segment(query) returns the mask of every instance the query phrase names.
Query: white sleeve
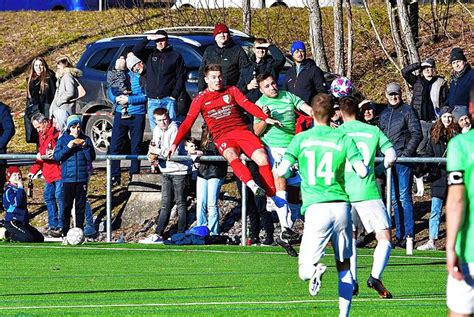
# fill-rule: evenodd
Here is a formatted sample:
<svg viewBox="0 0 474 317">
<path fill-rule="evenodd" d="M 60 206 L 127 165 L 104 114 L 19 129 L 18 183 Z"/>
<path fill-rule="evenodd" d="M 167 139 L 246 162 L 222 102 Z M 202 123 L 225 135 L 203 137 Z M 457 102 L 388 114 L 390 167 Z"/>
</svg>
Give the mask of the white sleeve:
<svg viewBox="0 0 474 317">
<path fill-rule="evenodd" d="M 393 147 L 391 147 L 385 151 L 384 156 L 384 164 L 385 168 L 387 168 L 393 165 L 395 162 L 397 158 L 396 152 Z"/>
<path fill-rule="evenodd" d="M 277 168 L 277 175 L 280 177 L 289 178 L 290 175 L 291 177 L 291 167 L 292 165 L 288 160 L 284 159 L 279 164 Z"/>
<path fill-rule="evenodd" d="M 357 162 L 353 163 L 353 168 L 357 174 L 358 174 L 360 178 L 364 178 L 366 177 L 368 173 L 368 169 L 366 165 L 362 162 L 364 161 L 355 161 Z"/>
</svg>

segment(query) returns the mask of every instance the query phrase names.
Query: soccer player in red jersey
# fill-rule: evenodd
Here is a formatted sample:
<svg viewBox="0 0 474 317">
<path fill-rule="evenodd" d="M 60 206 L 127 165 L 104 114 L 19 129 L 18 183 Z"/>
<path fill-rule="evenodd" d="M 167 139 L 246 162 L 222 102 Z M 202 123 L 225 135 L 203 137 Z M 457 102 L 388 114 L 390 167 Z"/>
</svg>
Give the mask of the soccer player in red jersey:
<svg viewBox="0 0 474 317">
<path fill-rule="evenodd" d="M 200 93 L 193 101 L 187 116 L 181 125 L 174 141 L 168 152 L 168 157 L 172 155 L 179 144 L 188 133 L 199 114 L 201 113 L 213 137 L 216 147 L 221 155 L 228 161 L 236 176 L 250 188 L 256 195 L 273 197 L 276 193 L 273 176 L 266 152 L 258 137 L 249 130 L 243 119 L 241 108 L 270 125 L 282 126 L 280 122 L 270 118 L 258 107 L 247 99 L 235 86 L 223 87 L 221 65 L 211 64 L 205 67 L 205 78 L 208 88 Z M 239 158 L 240 152 L 244 153 L 254 161 L 259 167 L 259 172 L 264 188 L 259 187 L 252 178 L 251 173 Z"/>
</svg>

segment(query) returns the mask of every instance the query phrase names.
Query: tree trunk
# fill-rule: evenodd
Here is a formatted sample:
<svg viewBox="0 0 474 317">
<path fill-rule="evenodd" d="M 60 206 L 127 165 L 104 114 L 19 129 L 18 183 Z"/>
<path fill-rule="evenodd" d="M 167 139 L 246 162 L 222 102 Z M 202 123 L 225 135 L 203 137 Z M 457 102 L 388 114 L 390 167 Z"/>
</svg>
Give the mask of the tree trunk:
<svg viewBox="0 0 474 317">
<path fill-rule="evenodd" d="M 353 32 L 352 17 L 352 13 L 351 0 L 345 0 L 345 4 L 347 13 L 347 28 L 348 32 L 347 37 L 347 66 L 346 77 L 351 78 L 353 62 Z"/>
<path fill-rule="evenodd" d="M 407 64 L 405 55 L 403 45 L 400 34 L 400 30 L 397 21 L 397 17 L 396 13 L 397 9 L 396 5 L 397 4 L 393 5 L 390 0 L 386 0 L 386 3 L 389 20 L 394 47 L 397 55 L 398 64 L 400 69 L 406 66 Z"/>
<path fill-rule="evenodd" d="M 308 6 L 309 14 L 310 36 L 311 48 L 315 62 L 323 71 L 329 71 L 329 68 L 325 51 L 325 47 L 323 38 L 322 25 L 322 21 L 319 3 L 318 0 L 311 0 Z"/>
<path fill-rule="evenodd" d="M 342 4 L 342 0 L 333 0 L 333 6 L 334 28 L 334 70 L 337 74 L 344 75 L 344 34 L 343 19 Z"/>
<path fill-rule="evenodd" d="M 251 7 L 250 0 L 242 0 L 242 4 L 243 22 L 243 32 L 249 34 L 251 34 Z"/>
<path fill-rule="evenodd" d="M 400 22 L 402 39 L 408 52 L 409 64 L 421 61 L 420 60 L 417 47 L 416 46 L 415 39 L 411 29 L 409 17 L 407 7 L 404 0 L 397 0 L 398 15 Z"/>
</svg>

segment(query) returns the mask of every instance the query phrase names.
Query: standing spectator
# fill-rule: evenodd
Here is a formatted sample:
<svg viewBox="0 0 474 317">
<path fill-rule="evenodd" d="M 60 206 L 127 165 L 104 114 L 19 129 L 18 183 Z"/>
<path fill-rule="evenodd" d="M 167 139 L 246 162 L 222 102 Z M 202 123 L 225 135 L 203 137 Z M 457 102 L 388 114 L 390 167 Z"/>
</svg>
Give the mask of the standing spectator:
<svg viewBox="0 0 474 317">
<path fill-rule="evenodd" d="M 445 79 L 436 75 L 436 65 L 434 59 L 429 58 L 421 63 L 417 62 L 407 66 L 401 70 L 402 75 L 407 82 L 413 89 L 412 96 L 411 105 L 417 113 L 422 129 L 423 138 L 417 150 L 418 155 L 423 155 L 426 147 L 429 142 L 429 133 L 433 124 L 438 118 L 440 109 L 447 97 L 448 87 Z M 415 71 L 422 71 L 418 76 L 414 74 Z"/>
<path fill-rule="evenodd" d="M 177 206 L 178 216 L 178 233 L 182 233 L 186 230 L 187 220 L 187 211 L 186 200 L 187 196 L 186 185 L 188 176 L 191 172 L 191 166 L 182 163 L 169 160 L 164 160 L 163 157 L 177 135 L 178 129 L 177 123 L 171 120 L 166 109 L 160 108 L 154 110 L 153 116 L 156 122 L 156 126 L 153 132 L 153 138 L 148 153 L 148 159 L 153 164 L 158 161 L 159 169 L 163 175 L 162 180 L 162 196 L 161 209 L 157 221 L 156 233 L 138 242 L 146 244 L 155 243 L 163 243 L 163 234 L 169 222 L 173 205 L 174 202 Z M 179 149 L 179 154 L 184 155 L 184 150 L 181 143 Z"/>
<path fill-rule="evenodd" d="M 214 64 L 219 64 L 222 68 L 222 76 L 223 86 L 234 86 L 238 83 L 242 69 L 248 65 L 248 58 L 243 48 L 234 42 L 231 38 L 230 32 L 228 28 L 225 24 L 220 23 L 215 26 L 213 34 L 216 43 L 207 47 L 203 55 L 203 58 L 199 69 L 198 90 L 202 91 L 208 86 L 204 78 L 205 74 L 204 71 L 207 65 Z"/>
<path fill-rule="evenodd" d="M 7 170 L 6 175 L 8 182 L 2 199 L 6 210 L 5 217 L 5 228 L 11 240 L 18 242 L 44 242 L 44 237 L 40 232 L 29 224 L 29 218 L 27 206 L 27 196 L 24 189 L 20 169 L 15 166 L 10 166 Z"/>
<path fill-rule="evenodd" d="M 359 107 L 360 111 L 359 115 L 362 122 L 372 125 L 378 125 L 378 118 L 376 115 L 375 108 L 375 104 L 373 103 L 369 100 L 365 100 L 359 103 Z"/>
<path fill-rule="evenodd" d="M 95 158 L 95 153 L 91 139 L 82 133 L 80 116 L 76 115 L 70 115 L 67 120 L 67 131 L 59 138 L 53 153 L 53 159 L 61 163 L 61 173 L 63 185 L 63 204 L 64 209 L 62 223 L 63 221 L 63 227 L 62 233 L 65 237 L 70 227 L 70 220 L 73 204 L 75 204 L 75 227 L 84 228 L 84 223 L 86 203 L 87 191 L 90 165 Z"/>
<path fill-rule="evenodd" d="M 38 135 L 36 130 L 32 127 L 31 118 L 38 112 L 43 113 L 48 119 L 50 115 L 50 106 L 54 97 L 56 88 L 56 78 L 54 72 L 50 70 L 45 60 L 41 57 L 36 57 L 31 64 L 27 81 L 27 100 L 24 119 L 25 133 L 27 143 L 38 143 Z"/>
<path fill-rule="evenodd" d="M 114 120 L 112 131 L 111 143 L 109 149 L 109 154 L 120 154 L 125 140 L 130 134 L 130 140 L 131 154 L 135 155 L 139 155 L 141 151 L 141 146 L 143 139 L 143 133 L 145 128 L 146 100 L 146 96 L 143 89 L 144 81 L 142 74 L 144 67 L 143 62 L 132 53 L 126 58 L 126 63 L 129 70 L 128 75 L 130 82 L 131 93 L 127 95 L 114 96 L 109 87 L 108 93 L 109 99 L 113 102 L 115 111 Z M 120 165 L 121 161 L 112 161 L 112 182 L 113 186 L 119 185 L 121 181 Z M 132 160 L 129 171 L 130 178 L 135 174 L 140 172 L 140 160 Z M 131 118 L 127 119 L 122 119 L 122 106 L 127 104 L 127 111 Z"/>
<path fill-rule="evenodd" d="M 63 209 L 62 190 L 61 172 L 60 165 L 57 161 L 52 160 L 53 151 L 59 137 L 59 132 L 54 126 L 52 122 L 43 114 L 38 112 L 31 119 L 33 127 L 37 130 L 39 137 L 38 146 L 37 144 L 38 151 L 35 164 L 30 167 L 28 178 L 33 179 L 36 174 L 41 171 L 45 179 L 44 194 L 44 199 L 46 203 L 48 214 L 48 235 L 55 237 L 60 237 L 63 225 L 62 220 Z M 48 157 L 44 160 L 42 156 Z"/>
<path fill-rule="evenodd" d="M 462 133 L 464 133 L 468 132 L 471 128 L 471 119 L 466 108 L 462 106 L 458 106 L 453 109 L 452 113 L 454 118 L 454 122 L 459 125 L 460 128 Z"/>
<path fill-rule="evenodd" d="M 83 96 L 85 92 L 80 90 L 81 86 L 78 80 L 82 75 L 82 71 L 74 67 L 72 62 L 68 56 L 61 56 L 56 59 L 57 65 L 56 79 L 57 77 L 56 89 L 53 101 L 52 101 L 49 113 L 51 115 L 56 109 L 61 108 L 65 110 L 70 114 L 74 114 L 76 110 L 76 100 Z"/>
<path fill-rule="evenodd" d="M 389 139 L 393 145 L 396 151 L 397 157 L 411 157 L 415 155 L 417 147 L 421 141 L 422 137 L 421 127 L 414 108 L 402 102 L 401 87 L 397 82 L 392 82 L 387 85 L 386 92 L 386 97 L 388 101 L 388 106 L 380 115 L 379 127 Z M 395 216 L 396 232 L 396 236 L 397 240 L 395 244 L 405 248 L 406 237 L 413 237 L 414 233 L 413 204 L 411 191 L 413 176 L 412 165 L 403 163 L 396 163 L 392 169 L 392 199 Z"/>
<path fill-rule="evenodd" d="M 6 154 L 8 144 L 15 133 L 15 128 L 13 120 L 11 115 L 10 108 L 1 102 L 0 103 L 0 154 Z M 5 174 L 6 176 L 6 160 L 0 159 L 0 195 L 3 195 L 4 189 L 3 185 L 6 181 Z M 3 210 L 3 206 L 0 201 L 0 210 Z"/>
<path fill-rule="evenodd" d="M 451 50 L 450 57 L 450 61 L 453 71 L 449 89 L 448 101 L 449 107 L 453 109 L 457 106 L 462 106 L 467 108 L 469 101 L 469 92 L 471 88 L 474 84 L 474 71 L 468 62 L 463 50 L 458 47 L 456 47 Z"/>
<path fill-rule="evenodd" d="M 185 83 L 186 69 L 183 58 L 179 52 L 175 51 L 171 45 L 169 45 L 167 32 L 163 30 L 158 30 L 155 35 L 149 35 L 134 46 L 133 53 L 138 56 L 144 53 L 146 46 L 149 41 L 154 41 L 156 48 L 148 56 L 146 62 L 146 92 L 148 99 L 148 116 L 151 130 L 154 131 L 156 124 L 153 119 L 154 110 L 158 108 L 163 108 L 167 110 L 172 121 L 176 120 L 177 116 L 177 101 L 185 87 Z"/>
<path fill-rule="evenodd" d="M 416 248 L 419 250 L 437 250 L 436 241 L 438 237 L 440 221 L 443 204 L 446 198 L 447 192 L 447 183 L 446 168 L 444 164 L 431 165 L 429 177 L 432 181 L 431 188 L 431 198 L 432 196 L 429 224 L 429 240 L 424 244 Z M 455 123 L 449 107 L 444 107 L 440 109 L 440 116 L 433 126 L 430 135 L 430 141 L 425 152 L 427 157 L 438 157 L 445 158 L 449 140 L 453 138 L 457 133 L 457 127 Z"/>
<path fill-rule="evenodd" d="M 286 60 L 284 55 L 282 53 L 275 45 L 268 43 L 264 38 L 258 38 L 254 40 L 253 54 L 250 56 L 248 65 L 243 69 L 241 71 L 240 78 L 237 86 L 246 96 L 250 101 L 255 103 L 262 95 L 258 86 L 257 79 L 255 78 L 261 74 L 270 74 L 276 80 L 278 80 L 278 76 L 284 65 Z"/>
</svg>

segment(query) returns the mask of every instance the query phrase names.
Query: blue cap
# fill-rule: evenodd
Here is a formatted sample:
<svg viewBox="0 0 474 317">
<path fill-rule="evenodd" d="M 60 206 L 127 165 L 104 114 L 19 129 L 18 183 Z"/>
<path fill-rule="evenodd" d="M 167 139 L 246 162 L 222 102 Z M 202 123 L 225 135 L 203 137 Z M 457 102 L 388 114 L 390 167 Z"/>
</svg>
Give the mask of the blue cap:
<svg viewBox="0 0 474 317">
<path fill-rule="evenodd" d="M 70 129 L 71 126 L 78 123 L 80 124 L 81 122 L 81 117 L 78 115 L 70 115 L 67 119 L 67 129 Z"/>
<path fill-rule="evenodd" d="M 306 51 L 305 44 L 301 41 L 295 41 L 291 46 L 290 50 L 291 56 L 297 50 L 301 50 Z"/>
</svg>

